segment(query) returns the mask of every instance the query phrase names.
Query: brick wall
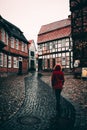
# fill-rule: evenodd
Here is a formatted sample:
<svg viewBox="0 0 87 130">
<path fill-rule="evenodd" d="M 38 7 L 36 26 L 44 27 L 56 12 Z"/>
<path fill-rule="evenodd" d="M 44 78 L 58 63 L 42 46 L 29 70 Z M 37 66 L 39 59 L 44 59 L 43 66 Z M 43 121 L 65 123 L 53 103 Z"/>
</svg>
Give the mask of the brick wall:
<svg viewBox="0 0 87 130">
<path fill-rule="evenodd" d="M 9 69 L 7 64 L 7 67 L 4 67 L 4 65 L 2 66 L 0 66 L 0 77 L 4 75 L 9 73 L 10 75 L 10 73 L 13 74 L 17 74 L 19 70 L 19 65 L 18 68 L 14 68 L 13 65 L 14 64 L 13 61 L 13 57 L 16 57 L 18 60 L 19 63 L 19 58 L 20 56 L 23 60 L 22 61 L 22 73 L 27 73 L 28 71 L 28 51 L 23 51 L 22 48 L 22 43 L 23 45 L 22 40 L 21 42 L 18 38 L 19 43 L 18 41 L 18 49 L 16 49 L 16 38 L 14 38 L 14 48 L 11 47 L 11 38 L 8 34 L 8 45 L 6 42 L 6 33 L 7 33 L 4 29 L 5 33 L 4 41 L 3 42 L 7 45 L 3 48 L 2 49 L 0 52 L 1 53 L 3 54 L 3 60 L 4 58 L 4 54 L 8 56 L 6 57 L 11 56 L 11 69 L 10 67 Z M 0 40 L 2 41 L 1 33 L 3 33 L 1 31 L 1 27 L 0 30 Z M 26 44 L 25 42 L 24 44 Z M 8 58 L 6 59 L 8 60 Z M 7 62 L 8 65 L 8 61 Z"/>
</svg>

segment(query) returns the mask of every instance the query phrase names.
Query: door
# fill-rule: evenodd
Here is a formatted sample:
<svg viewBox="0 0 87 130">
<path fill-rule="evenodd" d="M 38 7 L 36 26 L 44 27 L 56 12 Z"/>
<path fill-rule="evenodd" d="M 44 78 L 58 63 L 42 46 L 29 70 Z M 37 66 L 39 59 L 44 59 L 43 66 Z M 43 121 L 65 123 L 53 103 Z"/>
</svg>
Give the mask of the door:
<svg viewBox="0 0 87 130">
<path fill-rule="evenodd" d="M 50 59 L 47 59 L 48 66 L 47 69 L 50 69 Z"/>
<path fill-rule="evenodd" d="M 42 59 L 39 59 L 38 64 L 38 70 L 42 70 Z"/>
<path fill-rule="evenodd" d="M 22 74 L 22 61 L 19 61 L 19 68 L 18 73 L 19 75 Z"/>
<path fill-rule="evenodd" d="M 55 65 L 55 59 L 53 59 L 53 69 Z"/>
</svg>

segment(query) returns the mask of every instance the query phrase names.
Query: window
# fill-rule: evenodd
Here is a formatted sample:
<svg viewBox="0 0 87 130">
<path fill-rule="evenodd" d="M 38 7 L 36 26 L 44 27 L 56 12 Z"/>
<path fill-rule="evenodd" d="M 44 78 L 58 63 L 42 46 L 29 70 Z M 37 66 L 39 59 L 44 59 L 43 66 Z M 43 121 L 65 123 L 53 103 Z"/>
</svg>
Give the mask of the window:
<svg viewBox="0 0 87 130">
<path fill-rule="evenodd" d="M 31 56 L 35 57 L 34 56 L 34 52 L 32 51 L 31 51 Z"/>
<path fill-rule="evenodd" d="M 58 54 L 56 54 L 56 57 L 58 57 Z"/>
<path fill-rule="evenodd" d="M 53 42 L 52 48 L 55 49 L 55 42 Z"/>
<path fill-rule="evenodd" d="M 41 55 L 42 55 L 42 51 L 39 51 L 38 54 Z"/>
<path fill-rule="evenodd" d="M 50 49 L 52 49 L 52 42 L 50 42 Z"/>
<path fill-rule="evenodd" d="M 6 45 L 8 45 L 8 34 L 6 32 Z"/>
<path fill-rule="evenodd" d="M 11 68 L 11 56 L 8 56 L 8 68 Z"/>
<path fill-rule="evenodd" d="M 66 46 L 69 47 L 69 42 L 66 42 Z"/>
<path fill-rule="evenodd" d="M 63 52 L 65 49 L 65 47 L 63 47 L 62 50 Z"/>
<path fill-rule="evenodd" d="M 3 53 L 0 53 L 0 66 L 3 66 Z"/>
<path fill-rule="evenodd" d="M 65 47 L 66 45 L 65 39 L 63 39 L 62 42 L 62 47 Z"/>
<path fill-rule="evenodd" d="M 58 51 L 61 51 L 61 43 L 58 43 Z"/>
<path fill-rule="evenodd" d="M 65 50 L 69 50 L 69 46 L 65 48 L 67 49 Z"/>
<path fill-rule="evenodd" d="M 39 45 L 38 46 L 38 50 L 42 50 L 42 44 L 41 44 Z"/>
<path fill-rule="evenodd" d="M 25 50 L 26 54 L 28 50 L 27 48 L 27 44 L 25 44 Z"/>
<path fill-rule="evenodd" d="M 66 52 L 66 56 L 69 56 L 69 52 Z"/>
<path fill-rule="evenodd" d="M 66 42 L 69 42 L 69 38 L 66 38 Z"/>
<path fill-rule="evenodd" d="M 62 57 L 62 65 L 65 65 L 66 64 L 66 60 L 65 57 Z"/>
<path fill-rule="evenodd" d="M 61 54 L 59 52 L 58 57 L 61 57 Z"/>
<path fill-rule="evenodd" d="M 61 48 L 61 44 L 58 44 L 58 48 Z"/>
<path fill-rule="evenodd" d="M 55 54 L 53 54 L 53 58 L 55 58 Z"/>
<path fill-rule="evenodd" d="M 44 48 L 44 44 L 42 44 L 42 50 Z"/>
<path fill-rule="evenodd" d="M 3 61 L 4 67 L 7 67 L 7 56 L 8 55 L 4 54 L 4 58 Z"/>
<path fill-rule="evenodd" d="M 18 62 L 17 57 L 14 57 L 13 60 L 13 68 L 18 68 Z"/>
<path fill-rule="evenodd" d="M 48 54 L 47 56 L 48 60 L 50 56 Z"/>
<path fill-rule="evenodd" d="M 4 43 L 5 41 L 5 30 L 3 29 L 1 29 L 1 39 Z"/>
<path fill-rule="evenodd" d="M 23 41 L 22 43 L 22 51 L 27 52 L 28 51 L 27 48 L 27 43 L 26 45 Z"/>
<path fill-rule="evenodd" d="M 57 41 L 55 41 L 55 48 L 57 48 Z"/>
<path fill-rule="evenodd" d="M 73 52 L 71 52 L 71 56 L 73 56 Z M 87 50 L 86 51 L 87 53 Z"/>
<path fill-rule="evenodd" d="M 50 58 L 52 58 L 52 54 L 50 54 Z"/>
<path fill-rule="evenodd" d="M 57 52 L 57 49 L 54 50 Z"/>
<path fill-rule="evenodd" d="M 65 57 L 65 53 L 62 53 L 62 56 Z"/>
<path fill-rule="evenodd" d="M 18 51 L 19 47 L 19 41 L 20 40 L 16 39 L 16 48 Z"/>
<path fill-rule="evenodd" d="M 58 44 L 61 44 L 61 40 L 58 40 Z"/>
<path fill-rule="evenodd" d="M 49 43 L 45 43 L 44 46 L 46 51 L 50 49 L 50 47 Z M 41 47 L 41 49 L 42 49 L 42 48 Z"/>
<path fill-rule="evenodd" d="M 39 44 L 38 46 L 38 52 L 39 50 Z"/>
<path fill-rule="evenodd" d="M 15 38 L 11 37 L 11 47 L 14 48 L 14 39 Z"/>
<path fill-rule="evenodd" d="M 23 41 L 22 44 L 22 51 L 25 51 L 25 45 Z"/>
<path fill-rule="evenodd" d="M 49 50 L 50 48 L 49 43 L 46 43 L 45 46 L 46 46 L 46 50 Z"/>
</svg>

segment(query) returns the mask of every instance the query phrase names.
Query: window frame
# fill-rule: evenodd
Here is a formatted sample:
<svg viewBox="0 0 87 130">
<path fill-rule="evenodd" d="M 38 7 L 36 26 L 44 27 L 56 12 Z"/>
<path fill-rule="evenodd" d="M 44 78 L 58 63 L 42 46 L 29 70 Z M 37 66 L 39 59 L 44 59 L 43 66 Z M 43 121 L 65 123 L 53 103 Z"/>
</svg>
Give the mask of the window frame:
<svg viewBox="0 0 87 130">
<path fill-rule="evenodd" d="M 8 56 L 8 68 L 11 68 L 12 67 L 12 63 L 11 65 L 12 61 L 12 57 L 10 56 Z"/>
<path fill-rule="evenodd" d="M 3 67 L 3 53 L 0 53 L 0 67 Z"/>
<path fill-rule="evenodd" d="M 13 68 L 18 68 L 18 61 L 17 57 L 13 57 Z"/>
</svg>

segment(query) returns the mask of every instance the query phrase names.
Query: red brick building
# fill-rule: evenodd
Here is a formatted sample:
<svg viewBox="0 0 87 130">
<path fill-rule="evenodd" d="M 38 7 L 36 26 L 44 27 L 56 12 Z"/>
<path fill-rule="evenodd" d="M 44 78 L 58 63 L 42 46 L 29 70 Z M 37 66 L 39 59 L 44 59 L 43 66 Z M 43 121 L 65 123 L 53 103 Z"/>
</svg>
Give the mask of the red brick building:
<svg viewBox="0 0 87 130">
<path fill-rule="evenodd" d="M 37 41 L 38 47 L 38 66 L 39 70 L 52 70 L 56 63 L 57 65 L 57 63 L 61 64 L 64 70 L 69 70 L 73 68 L 73 54 L 72 45 L 73 47 L 71 36 L 71 21 L 70 16 L 69 18 L 62 20 L 58 21 L 45 25 L 42 26 L 39 32 Z"/>
<path fill-rule="evenodd" d="M 82 68 L 83 67 L 87 67 L 87 0 L 70 0 L 70 4 L 71 18 L 72 35 L 73 43 L 73 49 L 74 63 L 74 65 L 76 61 L 78 61 L 78 65 L 76 67 Z"/>
<path fill-rule="evenodd" d="M 23 32 L 17 27 L 0 16 L 0 76 L 12 74 L 18 74 L 27 73 L 28 71 L 28 42 L 24 35 L 23 36 Z"/>
</svg>

